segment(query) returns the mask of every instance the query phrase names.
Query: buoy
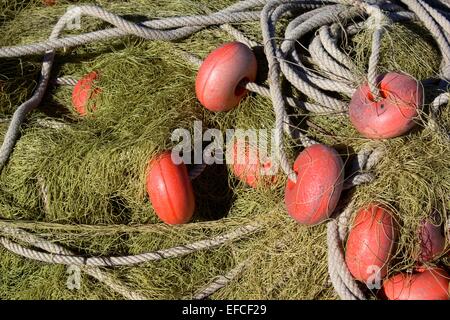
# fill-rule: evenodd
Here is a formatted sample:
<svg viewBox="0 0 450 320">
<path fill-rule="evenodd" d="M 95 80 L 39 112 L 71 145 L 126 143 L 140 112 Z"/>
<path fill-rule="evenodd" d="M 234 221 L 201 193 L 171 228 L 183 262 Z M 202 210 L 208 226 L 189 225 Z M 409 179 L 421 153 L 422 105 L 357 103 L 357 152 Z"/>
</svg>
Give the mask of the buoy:
<svg viewBox="0 0 450 320">
<path fill-rule="evenodd" d="M 253 188 L 256 188 L 258 184 L 263 183 L 267 185 L 275 184 L 277 180 L 276 172 L 272 172 L 273 167 L 273 163 L 269 157 L 260 159 L 260 154 L 257 148 L 251 146 L 244 140 L 236 139 L 232 146 L 231 155 L 232 163 L 230 166 L 233 173 L 239 180 L 243 181 Z"/>
<path fill-rule="evenodd" d="M 421 262 L 425 262 L 430 261 L 444 252 L 445 248 L 445 237 L 442 231 L 442 224 L 437 224 L 429 219 L 424 220 L 419 227 L 419 239 L 420 243 L 418 259 Z"/>
<path fill-rule="evenodd" d="M 306 148 L 300 153 L 295 162 L 293 168 L 297 175 L 297 182 L 295 183 L 288 179 L 285 189 L 285 203 L 288 213 L 297 221 L 302 224 L 311 225 L 317 224 L 323 221 L 329 217 L 335 209 L 340 197 L 343 186 L 344 172 L 342 159 L 335 150 L 327 146 L 320 144 L 315 144 Z"/>
<path fill-rule="evenodd" d="M 95 98 L 95 96 L 101 92 L 100 88 L 94 86 L 95 79 L 97 81 L 99 74 L 95 71 L 93 71 L 88 74 L 78 81 L 73 90 L 72 95 L 72 101 L 73 105 L 76 110 L 81 116 L 85 116 L 87 113 L 87 109 L 90 100 Z M 95 110 L 96 106 L 91 104 L 91 109 Z"/>
<path fill-rule="evenodd" d="M 351 122 L 360 133 L 367 138 L 376 139 L 391 138 L 400 136 L 410 130 L 414 125 L 414 118 L 418 116 L 418 111 L 423 99 L 423 89 L 415 79 L 407 75 L 392 72 L 380 76 L 378 79 L 381 96 L 379 100 L 375 100 L 371 93 L 367 82 L 363 85 L 354 93 L 349 106 L 349 114 Z"/>
<path fill-rule="evenodd" d="M 397 237 L 397 227 L 393 216 L 389 210 L 378 204 L 372 203 L 360 209 L 357 213 L 348 237 L 345 254 L 345 261 L 350 272 L 356 280 L 366 282 L 370 279 L 383 278 L 386 276 L 388 266 L 393 254 Z"/>
<path fill-rule="evenodd" d="M 56 4 L 57 2 L 57 0 L 42 0 L 43 4 L 47 6 L 52 6 Z"/>
<path fill-rule="evenodd" d="M 174 164 L 171 158 L 171 151 L 166 151 L 150 161 L 146 181 L 147 192 L 155 212 L 162 221 L 168 224 L 181 224 L 186 223 L 192 218 L 195 207 L 195 202 L 193 190 L 188 174 L 186 165 L 182 163 L 178 165 Z"/>
<path fill-rule="evenodd" d="M 390 300 L 450 300 L 449 285 L 449 274 L 444 270 L 440 268 L 420 268 L 411 274 L 403 272 L 395 275 L 384 281 L 382 287 L 382 291 L 385 297 Z"/>
<path fill-rule="evenodd" d="M 202 64 L 198 72 L 196 80 L 196 94 L 198 99 L 203 106 L 209 110 L 214 112 L 227 111 L 238 105 L 242 98 L 246 95 L 247 91 L 244 87 L 245 83 L 255 81 L 257 72 L 257 63 L 256 58 L 252 50 L 244 44 L 239 42 L 231 42 L 223 45 L 209 54 Z"/>
</svg>

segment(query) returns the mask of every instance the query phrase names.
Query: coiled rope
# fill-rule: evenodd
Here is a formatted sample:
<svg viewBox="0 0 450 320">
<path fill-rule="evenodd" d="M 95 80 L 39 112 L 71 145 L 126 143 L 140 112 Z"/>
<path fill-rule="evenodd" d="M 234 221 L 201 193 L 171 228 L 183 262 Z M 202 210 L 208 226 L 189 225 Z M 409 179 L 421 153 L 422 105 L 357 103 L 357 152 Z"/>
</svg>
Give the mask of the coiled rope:
<svg viewBox="0 0 450 320">
<path fill-rule="evenodd" d="M 145 39 L 171 41 L 184 38 L 208 26 L 219 25 L 237 39 L 251 46 L 258 45 L 228 24 L 249 21 L 260 20 L 264 49 L 269 66 L 268 79 L 269 87 L 254 83 L 246 83 L 246 89 L 271 98 L 275 114 L 275 141 L 277 148 L 277 157 L 284 172 L 295 182 L 296 178 L 283 147 L 284 134 L 294 135 L 305 147 L 317 143 L 301 132 L 292 132 L 285 104 L 316 113 L 344 114 L 347 109 L 347 104 L 329 93 L 334 92 L 350 97 L 365 76 L 358 73 L 353 62 L 338 46 L 342 32 L 352 35 L 364 28 L 373 28 L 372 45 L 367 75 L 370 91 L 378 98 L 377 69 L 381 40 L 386 25 L 396 21 L 419 20 L 429 30 L 438 44 L 443 57 L 440 78 L 442 93 L 433 101 L 429 125 L 433 128 L 439 128 L 436 117 L 440 106 L 449 101 L 449 95 L 446 91 L 450 75 L 450 25 L 447 13 L 434 7 L 422 0 L 400 0 L 408 9 L 387 0 L 364 1 L 360 0 L 244 0 L 212 14 L 158 19 L 136 24 L 96 6 L 77 6 L 67 11 L 55 25 L 48 40 L 25 45 L 0 48 L 0 58 L 44 54 L 41 74 L 37 88 L 30 99 L 18 107 L 12 118 L 0 150 L 0 171 L 10 157 L 27 114 L 40 104 L 48 86 L 52 67 L 57 49 L 74 47 L 97 41 L 103 41 L 128 35 L 134 35 Z M 181 246 L 133 256 L 115 257 L 88 257 L 76 255 L 61 247 L 20 229 L 12 227 L 0 227 L 2 234 L 40 249 L 45 252 L 27 248 L 5 237 L 0 237 L 0 243 L 9 250 L 31 259 L 52 263 L 79 265 L 87 272 L 127 298 L 136 299 L 144 298 L 112 280 L 100 270 L 99 266 L 129 265 L 189 254 L 198 250 L 209 249 L 260 230 L 261 226 L 253 224 L 238 228 L 227 234 Z M 328 265 L 331 282 L 341 299 L 365 299 L 365 294 L 349 273 L 343 258 L 343 243 L 346 237 L 348 221 L 353 210 L 353 200 L 336 219 L 328 222 Z M 383 148 L 362 148 L 358 154 L 353 167 L 354 171 L 346 183 L 345 188 L 374 180 L 374 176 L 369 172 L 382 156 Z M 60 36 L 67 23 L 79 15 L 91 16 L 113 24 L 112 28 L 70 36 Z M 225 275 L 219 277 L 194 296 L 198 298 L 204 298 L 222 287 L 238 275 L 246 266 L 242 263 Z M 320 72 L 309 69 L 302 62 L 295 46 L 306 34 L 317 30 L 308 48 L 313 63 L 318 66 Z M 307 97 L 305 101 L 283 95 L 280 82 L 282 77 Z M 294 17 L 287 26 L 283 37 L 276 37 L 276 24 L 282 17 Z M 72 85 L 76 82 L 70 78 L 58 78 L 55 83 L 59 85 Z M 202 64 L 200 59 L 188 53 L 182 53 L 187 60 L 197 65 Z M 194 179 L 206 166 L 194 167 L 189 175 Z M 448 6 L 444 0 L 434 0 L 439 4 Z M 368 18 L 360 22 L 353 22 L 364 17 Z M 296 12 L 307 10 L 301 14 Z M 281 44 L 276 43 L 281 38 Z"/>
</svg>

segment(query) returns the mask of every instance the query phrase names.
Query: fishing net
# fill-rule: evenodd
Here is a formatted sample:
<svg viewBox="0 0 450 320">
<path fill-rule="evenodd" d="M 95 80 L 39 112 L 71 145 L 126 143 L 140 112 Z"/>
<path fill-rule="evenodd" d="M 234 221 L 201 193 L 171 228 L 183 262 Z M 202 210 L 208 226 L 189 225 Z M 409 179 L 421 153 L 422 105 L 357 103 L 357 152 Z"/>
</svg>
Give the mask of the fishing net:
<svg viewBox="0 0 450 320">
<path fill-rule="evenodd" d="M 449 104 L 446 83 L 448 76 L 449 9 L 442 1 L 264 1 L 102 1 L 58 1 L 49 7 L 41 1 L 13 1 L 0 4 L 0 132 L 2 169 L 0 175 L 0 298 L 5 299 L 166 299 L 194 298 L 233 299 L 325 299 L 376 298 L 376 293 L 354 283 L 341 260 L 346 231 L 336 229 L 349 226 L 355 209 L 375 200 L 389 207 L 399 221 L 400 235 L 389 274 L 412 269 L 416 264 L 419 224 L 433 212 L 448 226 L 450 182 Z M 202 131 L 215 127 L 225 135 L 228 128 L 275 130 L 276 150 L 281 166 L 275 184 L 252 188 L 235 177 L 227 164 L 201 165 L 201 173 L 192 180 L 196 204 L 193 221 L 172 227 L 159 221 L 146 194 L 145 178 L 149 159 L 175 145 L 170 136 L 176 128 L 185 128 L 193 134 L 199 121 Z M 413 130 L 401 137 L 380 141 L 363 138 L 349 121 L 347 109 L 354 90 L 369 78 L 373 67 L 377 73 L 402 72 L 416 78 L 424 88 L 425 101 Z M 333 218 L 313 227 L 300 225 L 287 214 L 284 202 L 284 188 L 296 156 L 304 147 L 318 142 L 334 147 L 345 162 L 345 188 Z M 221 44 L 237 39 L 252 48 L 258 60 L 257 82 L 245 84 L 250 92 L 233 111 L 215 114 L 202 107 L 195 96 L 195 79 L 200 61 Z M 82 118 L 71 105 L 73 83 L 94 70 L 100 74 L 95 84 L 102 91 L 90 103 L 96 107 Z M 448 251 L 428 264 L 449 267 Z M 375 33 L 383 33 L 378 45 L 379 56 L 373 63 Z M 72 281 L 79 271 L 81 278 L 74 289 Z M 189 165 L 191 173 L 199 168 Z M 343 211 L 347 220 L 338 218 Z M 278 90 L 284 99 L 277 100 Z"/>
</svg>

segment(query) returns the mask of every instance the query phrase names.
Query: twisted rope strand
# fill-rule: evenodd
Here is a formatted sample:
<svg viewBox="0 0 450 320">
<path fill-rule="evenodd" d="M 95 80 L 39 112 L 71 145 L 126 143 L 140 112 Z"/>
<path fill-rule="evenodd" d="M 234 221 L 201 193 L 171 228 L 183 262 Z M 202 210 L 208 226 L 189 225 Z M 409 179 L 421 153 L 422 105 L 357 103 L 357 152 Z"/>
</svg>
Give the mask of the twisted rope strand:
<svg viewBox="0 0 450 320">
<path fill-rule="evenodd" d="M 232 281 L 240 274 L 241 274 L 247 265 L 246 260 L 236 266 L 224 275 L 219 276 L 206 286 L 200 289 L 193 297 L 193 299 L 198 300 L 202 300 L 210 296 L 219 290 L 227 285 Z"/>
<path fill-rule="evenodd" d="M 379 62 L 380 56 L 381 43 L 382 37 L 385 31 L 384 26 L 390 23 L 387 17 L 384 15 L 379 7 L 371 5 L 367 5 L 366 10 L 370 16 L 373 20 L 373 26 L 374 30 L 372 38 L 371 54 L 369 58 L 368 77 L 368 83 L 370 91 L 373 96 L 375 101 L 381 99 L 381 95 L 378 82 L 378 74 L 377 67 Z"/>
<path fill-rule="evenodd" d="M 7 234 L 16 239 L 55 254 L 59 254 L 74 255 L 71 251 L 66 249 L 59 245 L 50 242 L 40 237 L 33 234 L 17 228 L 6 227 L 0 226 L 0 230 L 5 234 Z M 132 290 L 113 278 L 106 272 L 97 267 L 93 267 L 81 266 L 80 269 L 101 282 L 104 283 L 113 290 L 129 300 L 146 300 L 146 297 L 137 292 Z"/>
<path fill-rule="evenodd" d="M 0 243 L 7 249 L 17 254 L 30 259 L 55 264 L 59 264 L 83 266 L 128 266 L 158 260 L 183 256 L 197 251 L 214 248 L 230 241 L 234 241 L 255 232 L 261 228 L 257 223 L 240 227 L 230 232 L 216 236 L 210 239 L 202 240 L 188 244 L 161 250 L 134 255 L 111 257 L 90 257 L 61 253 L 46 253 L 23 247 L 19 244 L 12 241 L 4 237 L 0 237 Z"/>
</svg>

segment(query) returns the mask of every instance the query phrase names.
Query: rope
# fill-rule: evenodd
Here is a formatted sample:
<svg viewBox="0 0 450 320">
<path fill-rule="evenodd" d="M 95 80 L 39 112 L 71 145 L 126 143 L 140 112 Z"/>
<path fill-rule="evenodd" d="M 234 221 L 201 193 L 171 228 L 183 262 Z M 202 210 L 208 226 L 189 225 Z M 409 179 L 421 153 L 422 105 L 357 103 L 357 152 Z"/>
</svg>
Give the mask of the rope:
<svg viewBox="0 0 450 320">
<path fill-rule="evenodd" d="M 350 97 L 362 80 L 352 60 L 338 45 L 342 35 L 353 35 L 363 28 L 373 29 L 371 52 L 367 74 L 369 87 L 375 99 L 380 97 L 377 71 L 382 37 L 386 26 L 395 21 L 420 20 L 436 40 L 443 57 L 440 88 L 445 90 L 450 80 L 450 24 L 447 13 L 422 0 L 400 0 L 409 10 L 388 1 L 374 0 L 365 2 L 361 0 L 243 0 L 220 11 L 206 14 L 150 20 L 142 23 L 134 23 L 96 6 L 77 6 L 66 12 L 55 25 L 48 40 L 24 45 L 0 48 L 0 57 L 17 57 L 36 54 L 45 54 L 37 88 L 30 99 L 18 107 L 12 118 L 7 120 L 9 126 L 0 150 L 0 171 L 8 160 L 19 137 L 20 128 L 28 113 L 40 104 L 46 91 L 56 50 L 131 35 L 150 40 L 174 41 L 187 37 L 209 26 L 216 25 L 250 47 L 260 46 L 257 42 L 247 39 L 244 34 L 229 24 L 251 21 L 260 21 L 264 50 L 268 64 L 268 86 L 255 83 L 245 83 L 246 89 L 271 99 L 275 116 L 275 141 L 276 155 L 282 169 L 291 181 L 296 182 L 296 177 L 285 151 L 284 135 L 291 135 L 305 147 L 318 143 L 298 130 L 293 133 L 286 107 L 301 108 L 308 112 L 333 114 L 346 113 L 347 103 L 335 93 Z M 96 267 L 130 265 L 186 255 L 195 251 L 214 248 L 228 241 L 233 241 L 259 230 L 259 225 L 251 224 L 219 236 L 189 244 L 142 254 L 118 257 L 87 257 L 76 255 L 57 245 L 32 235 L 16 230 L 1 228 L 2 233 L 43 251 L 27 248 L 5 237 L 0 237 L 0 242 L 5 248 L 22 256 L 43 262 L 76 265 L 128 298 L 144 298 L 138 293 L 133 293 L 104 274 Z M 327 226 L 328 264 L 330 278 L 337 293 L 343 299 L 365 299 L 364 293 L 348 271 L 343 256 L 343 243 L 348 232 L 347 227 L 355 201 L 351 201 L 336 220 L 330 221 Z M 370 171 L 380 160 L 385 150 L 381 147 L 364 146 L 352 164 L 352 172 L 345 182 L 345 188 L 371 182 L 375 177 Z M 114 27 L 77 35 L 60 37 L 68 21 L 79 15 L 95 17 L 111 24 Z M 223 276 L 219 276 L 194 296 L 200 299 L 207 297 L 234 279 L 246 266 L 243 262 Z M 429 125 L 433 128 L 439 128 L 436 115 L 440 106 L 449 101 L 449 93 L 442 93 L 433 101 Z M 303 37 L 315 32 L 308 46 L 310 57 L 305 58 L 297 49 Z M 283 79 L 302 93 L 303 98 L 285 96 L 281 84 Z M 277 36 L 277 23 L 284 17 L 294 17 L 288 24 L 282 38 Z M 180 52 L 181 56 L 198 67 L 202 63 L 201 59 L 187 52 Z M 203 164 L 192 167 L 189 174 L 191 179 L 196 178 L 207 166 Z M 54 85 L 75 85 L 76 80 L 69 78 L 56 78 Z M 40 120 L 37 124 L 57 129 L 65 124 Z M 305 61 L 318 67 L 313 70 L 308 67 Z M 45 184 L 41 183 L 41 192 L 46 193 Z M 366 15 L 367 19 L 360 22 L 354 21 Z M 442 5 L 449 6 L 446 2 L 435 0 Z"/>
<path fill-rule="evenodd" d="M 441 52 L 443 59 L 443 61 L 441 69 L 442 85 L 446 84 L 450 78 L 450 47 L 448 42 L 440 27 L 440 23 L 442 23 L 442 19 L 439 19 L 439 21 L 434 20 L 430 13 L 427 9 L 427 4 L 421 1 L 417 0 L 401 0 L 411 11 L 415 13 L 420 20 L 430 32 L 437 43 Z"/>
<path fill-rule="evenodd" d="M 380 90 L 378 86 L 378 76 L 377 67 L 379 62 L 379 58 L 380 52 L 382 35 L 383 35 L 385 31 L 384 26 L 390 23 L 390 22 L 387 18 L 382 12 L 378 6 L 371 5 L 367 5 L 366 10 L 370 17 L 369 19 L 373 19 L 373 22 L 369 22 L 369 24 L 373 24 L 374 31 L 372 41 L 371 54 L 369 58 L 368 75 L 368 82 L 369 88 L 375 100 L 381 99 L 381 95 Z"/>
<path fill-rule="evenodd" d="M 59 245 L 47 241 L 40 237 L 20 229 L 7 227 L 0 227 L 0 228 L 4 234 L 8 234 L 16 239 L 27 243 L 36 247 L 55 254 L 61 254 L 72 255 L 73 253 Z M 118 293 L 127 299 L 134 300 L 147 300 L 144 296 L 139 293 L 128 288 L 99 268 L 97 267 L 91 267 L 81 266 L 80 269 L 99 281 L 104 283 L 114 291 Z"/>
<path fill-rule="evenodd" d="M 75 86 L 78 80 L 75 79 L 70 77 L 60 77 L 55 80 L 54 84 L 62 86 Z"/>
<path fill-rule="evenodd" d="M 151 261 L 157 261 L 163 259 L 179 257 L 202 250 L 209 249 L 219 246 L 227 242 L 239 239 L 246 235 L 256 232 L 261 227 L 257 224 L 250 224 L 237 228 L 230 232 L 213 237 L 209 239 L 197 241 L 189 244 L 174 247 L 135 255 L 120 256 L 112 257 L 89 257 L 77 255 L 61 253 L 46 253 L 27 248 L 4 237 L 0 237 L 0 243 L 7 249 L 19 255 L 30 259 L 53 264 L 63 264 L 67 265 L 107 267 L 116 266 L 129 266 L 143 263 Z M 9 234 L 9 230 L 4 227 L 0 227 L 3 233 Z M 52 252 L 50 249 L 46 251 Z"/>
<path fill-rule="evenodd" d="M 345 262 L 344 250 L 342 245 L 344 238 L 339 232 L 339 226 L 337 220 L 331 220 L 327 226 L 328 265 L 328 270 L 331 281 L 335 290 L 341 299 L 346 300 L 364 300 L 365 296 L 359 287 L 359 286 L 350 273 Z M 351 215 L 353 208 L 353 201 L 347 207 L 340 215 L 345 217 Z"/>
<path fill-rule="evenodd" d="M 247 265 L 246 260 L 235 267 L 223 276 L 219 276 L 206 286 L 198 291 L 192 298 L 196 300 L 201 300 L 211 296 L 211 295 L 227 285 L 237 277 L 244 270 Z"/>
<path fill-rule="evenodd" d="M 450 94 L 447 92 L 443 93 L 442 93 L 435 98 L 431 104 L 430 117 L 428 123 L 429 128 L 432 130 L 441 134 L 441 136 L 449 142 L 450 142 L 450 132 L 447 131 L 443 126 L 439 124 L 438 120 L 438 113 L 441 106 L 446 105 L 449 103 L 450 99 Z"/>
</svg>

